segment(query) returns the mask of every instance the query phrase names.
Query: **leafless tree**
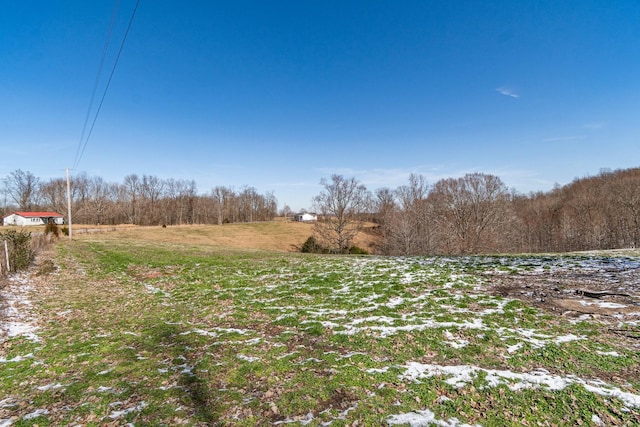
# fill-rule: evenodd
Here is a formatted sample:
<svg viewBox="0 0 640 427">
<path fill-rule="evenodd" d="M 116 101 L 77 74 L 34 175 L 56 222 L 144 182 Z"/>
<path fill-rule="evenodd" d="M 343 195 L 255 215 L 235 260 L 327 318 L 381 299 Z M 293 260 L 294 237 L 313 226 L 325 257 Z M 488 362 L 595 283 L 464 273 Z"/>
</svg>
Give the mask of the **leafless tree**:
<svg viewBox="0 0 640 427">
<path fill-rule="evenodd" d="M 371 197 L 368 190 L 354 178 L 344 178 L 343 176 L 333 174 L 330 181 L 323 178 L 320 183 L 325 189 L 314 198 L 314 205 L 321 216 L 314 229 L 317 239 L 327 245 L 332 250 L 338 253 L 344 253 L 351 245 L 355 237 L 363 228 L 363 215 L 367 213 L 371 205 Z"/>
<path fill-rule="evenodd" d="M 478 173 L 472 173 L 460 178 L 451 178 L 438 181 L 435 185 L 432 194 L 432 200 L 439 223 L 439 227 L 442 239 L 453 245 L 450 249 L 457 253 L 467 254 L 483 251 L 495 251 L 497 245 L 495 233 L 499 233 L 502 222 L 506 217 L 505 211 L 508 207 L 509 193 L 507 188 L 499 178 L 493 175 Z M 453 241 L 448 238 L 455 237 Z"/>
<path fill-rule="evenodd" d="M 385 215 L 386 219 L 384 223 L 382 234 L 382 252 L 388 254 L 415 255 L 435 252 L 433 237 L 434 229 L 432 207 L 428 202 L 429 186 L 425 177 L 418 174 L 410 174 L 408 185 L 399 186 L 393 193 L 394 200 L 398 199 L 393 209 Z"/>
<path fill-rule="evenodd" d="M 293 216 L 293 212 L 291 208 L 291 207 L 286 204 L 285 203 L 279 213 L 279 215 L 285 218 L 288 218 Z"/>
<path fill-rule="evenodd" d="M 94 177 L 89 182 L 89 198 L 85 204 L 88 218 L 94 224 L 102 224 L 109 221 L 106 217 L 106 213 L 110 202 L 109 198 L 110 194 L 110 189 L 109 184 L 104 181 L 101 177 Z"/>
<path fill-rule="evenodd" d="M 164 182 L 164 197 L 161 201 L 163 223 L 168 225 L 188 223 L 193 223 L 195 200 L 197 196 L 197 189 L 195 181 L 177 180 L 170 178 Z"/>
<path fill-rule="evenodd" d="M 375 190 L 375 210 L 377 214 L 377 221 L 382 225 L 386 224 L 390 219 L 394 212 L 396 211 L 397 207 L 393 190 L 387 187 L 383 187 Z"/>
<path fill-rule="evenodd" d="M 640 247 L 640 169 L 635 169 L 618 173 L 618 178 L 609 187 L 614 204 L 620 207 L 618 214 L 621 220 L 620 224 L 624 229 L 624 235 L 628 236 L 623 244 L 630 247 Z"/>
<path fill-rule="evenodd" d="M 159 210 L 159 202 L 164 190 L 164 181 L 155 176 L 147 175 L 143 175 L 140 185 L 140 200 L 144 209 L 141 218 L 141 224 L 148 225 L 158 225 L 162 222 L 160 218 L 161 216 Z"/>
<path fill-rule="evenodd" d="M 213 201 L 214 214 L 215 222 L 220 225 L 224 223 L 226 218 L 228 221 L 228 213 L 230 209 L 230 200 L 234 197 L 234 193 L 232 189 L 227 187 L 221 186 L 216 186 L 211 193 L 211 198 Z"/>
<path fill-rule="evenodd" d="M 137 174 L 129 174 L 124 179 L 124 186 L 126 190 L 127 198 L 127 203 L 128 207 L 126 211 L 127 218 L 127 222 L 133 224 L 138 224 L 138 200 L 140 192 L 140 187 L 141 185 L 140 180 Z"/>
<path fill-rule="evenodd" d="M 31 211 L 37 204 L 38 190 L 39 178 L 38 178 L 30 172 L 18 169 L 11 172 L 8 177 L 4 178 L 5 189 L 20 211 Z"/>
<path fill-rule="evenodd" d="M 42 182 L 40 185 L 41 202 L 44 208 L 48 210 L 60 213 L 66 212 L 67 208 L 67 204 L 66 191 L 67 193 L 66 179 L 62 178 L 53 178 L 46 182 Z"/>
</svg>

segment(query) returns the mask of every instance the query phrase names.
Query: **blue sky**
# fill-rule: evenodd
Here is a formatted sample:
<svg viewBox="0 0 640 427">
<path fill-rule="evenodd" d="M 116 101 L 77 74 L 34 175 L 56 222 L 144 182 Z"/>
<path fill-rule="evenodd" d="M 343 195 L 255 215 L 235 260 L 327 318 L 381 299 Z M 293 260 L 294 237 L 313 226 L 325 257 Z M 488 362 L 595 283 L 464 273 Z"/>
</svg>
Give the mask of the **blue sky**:
<svg viewBox="0 0 640 427">
<path fill-rule="evenodd" d="M 370 189 L 406 185 L 409 173 L 423 173 L 430 183 L 471 172 L 493 173 L 518 192 L 544 191 L 605 169 L 640 167 L 640 3 L 636 1 L 373 1 L 141 1 L 96 124 L 73 174 L 83 172 L 117 183 L 130 173 L 196 181 L 201 194 L 221 184 L 239 189 L 246 185 L 274 193 L 280 203 L 295 209 L 310 208 L 312 197 L 321 192 L 320 179 L 335 173 L 357 178 Z M 61 176 L 74 163 L 115 2 L 107 1 L 38 0 L 23 2 L 0 0 L 0 178 L 19 168 L 44 179 Z M 117 18 L 91 117 L 95 112 L 136 0 L 120 0 Z"/>
</svg>

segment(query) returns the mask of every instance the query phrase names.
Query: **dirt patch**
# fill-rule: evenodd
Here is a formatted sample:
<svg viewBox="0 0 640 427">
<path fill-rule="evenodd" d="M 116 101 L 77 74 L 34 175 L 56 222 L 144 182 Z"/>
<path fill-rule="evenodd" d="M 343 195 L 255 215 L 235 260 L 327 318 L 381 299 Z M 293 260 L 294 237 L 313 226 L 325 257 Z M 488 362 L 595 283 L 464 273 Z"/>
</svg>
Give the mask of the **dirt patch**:
<svg viewBox="0 0 640 427">
<path fill-rule="evenodd" d="M 549 313 L 572 320 L 590 320 L 605 325 L 604 332 L 620 336 L 635 342 L 634 347 L 640 346 L 640 266 L 637 260 L 628 263 L 622 262 L 612 263 L 611 259 L 603 258 L 565 265 L 540 266 L 532 270 L 508 274 L 497 272 L 484 273 L 489 284 L 488 291 L 494 295 L 521 300 L 528 305 L 544 310 Z"/>
</svg>

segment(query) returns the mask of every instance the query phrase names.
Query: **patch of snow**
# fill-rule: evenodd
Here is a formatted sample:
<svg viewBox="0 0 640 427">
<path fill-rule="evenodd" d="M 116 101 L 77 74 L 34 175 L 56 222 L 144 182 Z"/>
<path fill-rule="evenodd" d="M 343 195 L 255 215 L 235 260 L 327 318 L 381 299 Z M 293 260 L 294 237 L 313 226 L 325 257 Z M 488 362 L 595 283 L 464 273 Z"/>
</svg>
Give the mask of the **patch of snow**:
<svg viewBox="0 0 640 427">
<path fill-rule="evenodd" d="M 517 343 L 517 344 L 510 346 L 507 347 L 507 352 L 511 354 L 517 351 L 521 348 L 522 348 L 524 344 L 521 342 Z"/>
<path fill-rule="evenodd" d="M 34 357 L 32 353 L 30 353 L 24 356 L 17 356 L 11 359 L 7 359 L 0 357 L 0 363 L 11 363 L 20 362 L 24 360 L 33 358 Z"/>
<path fill-rule="evenodd" d="M 145 284 L 145 288 L 152 294 L 159 294 L 163 296 L 164 297 L 170 297 L 171 295 L 165 291 L 159 288 L 157 288 L 149 284 Z"/>
<path fill-rule="evenodd" d="M 585 339 L 587 337 L 581 336 L 577 336 L 573 334 L 568 334 L 568 335 L 556 337 L 553 341 L 554 343 L 559 344 L 573 341 Z"/>
<path fill-rule="evenodd" d="M 457 418 L 453 418 L 446 420 L 438 419 L 433 412 L 428 409 L 403 414 L 388 416 L 387 421 L 388 425 L 408 424 L 412 427 L 425 427 L 431 425 L 443 427 L 471 427 L 471 425 L 465 423 L 461 423 Z M 478 423 L 474 426 L 480 426 Z"/>
<path fill-rule="evenodd" d="M 357 409 L 358 405 L 357 402 L 354 406 L 350 407 L 339 413 L 337 415 L 333 420 L 325 422 L 324 422 L 320 425 L 324 427 L 330 426 L 333 422 L 333 421 L 340 420 L 345 420 L 348 413 L 356 409 Z M 328 409 L 320 413 L 326 413 L 330 410 Z"/>
<path fill-rule="evenodd" d="M 456 337 L 449 331 L 444 331 L 444 336 L 450 341 L 444 341 L 451 346 L 456 349 L 462 348 L 466 346 L 470 343 L 468 340 L 460 339 Z"/>
<path fill-rule="evenodd" d="M 601 308 L 627 308 L 628 306 L 626 305 L 612 302 L 598 301 L 586 301 L 583 300 L 579 301 L 582 306 L 587 306 L 596 305 Z"/>
<path fill-rule="evenodd" d="M 406 365 L 406 370 L 399 378 L 416 382 L 423 378 L 427 378 L 437 375 L 448 377 L 445 382 L 457 388 L 463 387 L 474 380 L 480 371 L 484 373 L 488 388 L 500 385 L 505 385 L 514 391 L 527 388 L 537 388 L 543 386 L 551 390 L 562 390 L 572 384 L 582 385 L 587 391 L 604 396 L 618 398 L 627 405 L 633 407 L 640 407 L 640 395 L 623 391 L 600 380 L 585 380 L 572 375 L 565 377 L 549 374 L 547 370 L 541 369 L 527 373 L 517 373 L 505 370 L 486 369 L 469 365 L 451 366 L 443 366 L 411 362 Z"/>
<path fill-rule="evenodd" d="M 362 355 L 367 356 L 367 354 L 366 353 L 358 352 L 351 352 L 344 355 L 339 356 L 336 360 L 348 359 L 356 355 Z"/>
<path fill-rule="evenodd" d="M 47 391 L 52 389 L 56 389 L 64 387 L 64 385 L 57 383 L 55 384 L 51 383 L 46 385 L 37 387 L 38 390 L 43 391 Z"/>
<path fill-rule="evenodd" d="M 345 330 L 334 331 L 335 334 L 354 335 L 361 332 L 370 331 L 378 332 L 382 338 L 403 332 L 414 331 L 420 331 L 428 329 L 443 328 L 474 329 L 479 329 L 483 330 L 487 328 L 483 323 L 482 319 L 475 318 L 470 321 L 458 322 L 440 322 L 429 319 L 424 319 L 422 323 L 410 325 L 405 325 L 396 327 L 388 326 L 369 326 L 355 327 L 353 323 L 344 325 Z"/>
<path fill-rule="evenodd" d="M 32 304 L 29 297 L 33 290 L 29 276 L 25 273 L 11 275 L 7 279 L 7 285 L 0 289 L 2 298 L 6 304 L 0 324 L 0 336 L 5 335 L 11 338 L 12 337 L 22 336 L 34 342 L 40 342 L 40 339 L 35 332 L 38 328 L 34 324 L 35 317 L 31 311 Z"/>
<path fill-rule="evenodd" d="M 0 408 L 12 408 L 18 406 L 18 401 L 14 398 L 9 397 L 2 400 L 0 400 Z"/>
<path fill-rule="evenodd" d="M 388 372 L 390 368 L 389 367 L 385 367 L 383 368 L 370 368 L 365 370 L 365 372 L 370 373 L 384 373 Z"/>
<path fill-rule="evenodd" d="M 571 334 L 554 338 L 550 335 L 542 334 L 534 330 L 519 328 L 515 329 L 500 327 L 495 331 L 500 335 L 502 340 L 505 340 L 509 338 L 514 338 L 530 344 L 533 348 L 544 348 L 550 341 L 555 343 L 560 344 L 572 341 L 585 339 L 585 336 L 578 336 Z M 519 349 L 521 347 L 514 347 L 519 344 L 507 347 L 507 352 L 511 353 Z M 516 334 L 515 336 L 510 334 Z"/>
<path fill-rule="evenodd" d="M 596 351 L 596 354 L 600 355 L 605 356 L 619 357 L 620 355 L 618 352 L 614 351 L 606 352 L 600 351 Z"/>
<path fill-rule="evenodd" d="M 190 376 L 194 375 L 193 372 L 194 367 L 185 363 L 186 364 L 178 365 L 171 368 L 176 371 L 180 370 L 180 373 L 184 375 L 188 375 Z"/>
<path fill-rule="evenodd" d="M 394 308 L 399 305 L 403 304 L 405 300 L 401 297 L 394 297 L 392 298 L 384 305 L 390 308 Z"/>
<path fill-rule="evenodd" d="M 39 417 L 43 415 L 46 415 L 50 412 L 46 409 L 37 409 L 37 410 L 31 413 L 27 414 L 22 417 L 23 420 L 28 420 L 33 419 Z"/>
<path fill-rule="evenodd" d="M 297 363 L 294 364 L 300 365 L 304 365 L 308 363 L 322 363 L 323 361 L 319 359 L 315 358 L 309 358 Z"/>
<path fill-rule="evenodd" d="M 284 358 L 292 356 L 299 353 L 298 351 L 292 351 L 294 352 L 287 353 L 277 357 L 278 360 L 284 359 Z"/>
<path fill-rule="evenodd" d="M 298 423 L 301 425 L 306 425 L 310 424 L 313 420 L 314 418 L 313 414 L 310 412 L 305 416 L 297 416 L 292 418 L 288 418 L 284 420 L 274 422 L 273 425 L 287 424 L 294 423 Z"/>
<path fill-rule="evenodd" d="M 143 410 L 144 408 L 148 406 L 148 404 L 144 401 L 134 407 L 118 411 L 112 411 L 108 416 L 109 418 L 114 419 L 118 418 L 127 414 L 134 412 L 139 412 Z M 122 404 L 122 402 L 115 402 L 110 405 L 111 406 L 117 406 Z"/>
<path fill-rule="evenodd" d="M 3 325 L 6 331 L 8 337 L 24 336 L 26 338 L 34 342 L 39 342 L 40 339 L 35 332 L 39 327 L 32 325 L 28 323 L 20 322 L 7 322 Z"/>
<path fill-rule="evenodd" d="M 237 357 L 238 359 L 249 362 L 255 362 L 260 360 L 260 358 L 259 357 L 247 356 L 242 354 L 238 354 Z"/>
</svg>

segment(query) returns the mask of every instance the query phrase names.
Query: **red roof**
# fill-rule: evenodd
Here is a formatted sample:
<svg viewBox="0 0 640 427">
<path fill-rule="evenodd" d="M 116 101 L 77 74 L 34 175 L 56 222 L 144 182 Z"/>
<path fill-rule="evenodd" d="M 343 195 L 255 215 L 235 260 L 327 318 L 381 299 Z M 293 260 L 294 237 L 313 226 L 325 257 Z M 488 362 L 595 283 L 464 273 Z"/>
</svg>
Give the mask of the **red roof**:
<svg viewBox="0 0 640 427">
<path fill-rule="evenodd" d="M 14 213 L 23 217 L 62 217 L 64 216 L 55 212 L 16 212 Z"/>
</svg>

